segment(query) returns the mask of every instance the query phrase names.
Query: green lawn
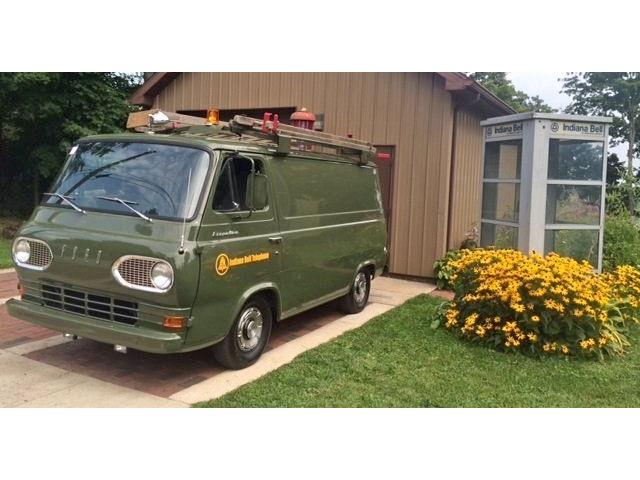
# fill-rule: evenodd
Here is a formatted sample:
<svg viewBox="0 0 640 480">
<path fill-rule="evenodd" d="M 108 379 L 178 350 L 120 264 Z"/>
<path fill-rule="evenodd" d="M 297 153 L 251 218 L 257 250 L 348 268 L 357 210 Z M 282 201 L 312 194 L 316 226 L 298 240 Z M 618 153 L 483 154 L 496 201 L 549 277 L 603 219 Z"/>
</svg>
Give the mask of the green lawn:
<svg viewBox="0 0 640 480">
<path fill-rule="evenodd" d="M 559 358 L 533 359 L 517 354 L 500 353 L 461 341 L 442 328 L 432 331 L 430 325 L 440 300 L 422 295 L 374 319 L 364 326 L 300 356 L 291 363 L 219 399 L 197 405 L 201 407 L 640 407 L 640 335 L 636 330 L 632 336 L 633 348 L 625 357 L 602 362 Z"/>
<path fill-rule="evenodd" d="M 0 268 L 7 268 L 12 267 L 11 254 L 11 247 L 12 241 L 8 240 L 0 239 Z"/>
</svg>

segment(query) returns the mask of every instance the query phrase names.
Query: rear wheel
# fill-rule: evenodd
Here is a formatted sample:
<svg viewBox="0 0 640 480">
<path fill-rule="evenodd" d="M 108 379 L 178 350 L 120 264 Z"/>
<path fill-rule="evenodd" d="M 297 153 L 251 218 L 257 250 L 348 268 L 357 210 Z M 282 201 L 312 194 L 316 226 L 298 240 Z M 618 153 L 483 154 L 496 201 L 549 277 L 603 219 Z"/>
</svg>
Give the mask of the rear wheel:
<svg viewBox="0 0 640 480">
<path fill-rule="evenodd" d="M 214 358 L 222 365 L 231 369 L 242 369 L 256 362 L 266 347 L 271 332 L 272 322 L 272 311 L 268 302 L 261 296 L 255 296 L 244 305 L 229 332 L 222 342 L 213 346 Z"/>
<path fill-rule="evenodd" d="M 343 297 L 340 300 L 339 306 L 342 311 L 349 314 L 353 314 L 361 312 L 367 304 L 369 298 L 371 278 L 369 273 L 363 269 L 356 274 L 349 292 Z"/>
</svg>

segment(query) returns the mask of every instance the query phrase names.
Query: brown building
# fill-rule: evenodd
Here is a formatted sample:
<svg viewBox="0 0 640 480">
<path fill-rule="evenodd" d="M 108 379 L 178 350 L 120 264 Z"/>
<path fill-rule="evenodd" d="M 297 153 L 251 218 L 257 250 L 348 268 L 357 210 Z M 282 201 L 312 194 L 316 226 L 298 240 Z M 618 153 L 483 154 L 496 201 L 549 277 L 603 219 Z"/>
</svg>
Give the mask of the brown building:
<svg viewBox="0 0 640 480">
<path fill-rule="evenodd" d="M 323 130 L 330 133 L 353 136 L 373 143 L 381 151 L 389 154 L 389 159 L 378 159 L 385 206 L 388 215 L 390 247 L 389 269 L 391 273 L 424 277 L 433 276 L 433 262 L 451 248 L 458 247 L 469 230 L 479 223 L 483 140 L 480 121 L 486 118 L 514 113 L 511 108 L 484 88 L 461 73 L 156 73 L 151 75 L 132 97 L 131 103 L 183 113 L 205 116 L 207 108 L 220 108 L 222 121 L 240 113 L 261 117 L 263 112 L 278 113 L 282 121 L 302 106 L 315 113 Z"/>
</svg>

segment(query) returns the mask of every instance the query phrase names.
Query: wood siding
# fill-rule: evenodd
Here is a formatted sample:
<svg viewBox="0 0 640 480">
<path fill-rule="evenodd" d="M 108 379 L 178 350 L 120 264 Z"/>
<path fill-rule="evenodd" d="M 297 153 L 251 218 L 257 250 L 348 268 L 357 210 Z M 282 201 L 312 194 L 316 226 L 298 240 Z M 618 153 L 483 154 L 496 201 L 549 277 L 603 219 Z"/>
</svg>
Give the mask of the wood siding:
<svg viewBox="0 0 640 480">
<path fill-rule="evenodd" d="M 156 97 L 154 107 L 170 110 L 204 110 L 211 107 L 226 109 L 292 107 L 305 107 L 315 113 L 324 113 L 324 131 L 344 135 L 349 134 L 377 145 L 394 145 L 396 154 L 393 193 L 393 221 L 391 237 L 390 268 L 391 273 L 429 277 L 433 274 L 432 265 L 446 250 L 449 209 L 450 169 L 453 127 L 453 102 L 442 77 L 432 73 L 182 73 Z"/>
<path fill-rule="evenodd" d="M 453 146 L 453 171 L 451 185 L 451 210 L 449 232 L 448 249 L 458 248 L 468 232 L 474 227 L 480 228 L 481 192 L 481 184 L 483 168 L 482 162 L 483 136 L 480 124 L 480 117 L 466 110 L 456 110 L 455 132 Z"/>
</svg>

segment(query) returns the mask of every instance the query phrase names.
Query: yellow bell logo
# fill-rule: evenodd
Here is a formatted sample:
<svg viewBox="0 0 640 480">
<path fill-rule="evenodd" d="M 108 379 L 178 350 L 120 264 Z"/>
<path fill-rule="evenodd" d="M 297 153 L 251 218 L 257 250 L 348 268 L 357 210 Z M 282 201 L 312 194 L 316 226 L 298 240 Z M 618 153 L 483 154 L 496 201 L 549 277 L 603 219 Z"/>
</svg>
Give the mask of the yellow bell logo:
<svg viewBox="0 0 640 480">
<path fill-rule="evenodd" d="M 218 255 L 216 259 L 215 268 L 217 274 L 221 276 L 226 274 L 228 272 L 229 268 L 229 258 L 226 254 L 222 253 L 222 254 Z"/>
</svg>

